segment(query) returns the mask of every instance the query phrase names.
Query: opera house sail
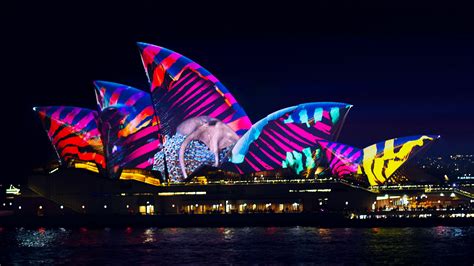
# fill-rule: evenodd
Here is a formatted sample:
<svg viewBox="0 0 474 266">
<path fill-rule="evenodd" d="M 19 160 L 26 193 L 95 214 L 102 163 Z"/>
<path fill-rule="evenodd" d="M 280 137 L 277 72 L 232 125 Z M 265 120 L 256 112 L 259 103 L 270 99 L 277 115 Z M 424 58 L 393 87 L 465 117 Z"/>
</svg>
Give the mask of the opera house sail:
<svg viewBox="0 0 474 266">
<path fill-rule="evenodd" d="M 242 107 L 226 87 L 210 72 L 188 58 L 163 47 L 138 42 L 138 47 L 150 86 L 147 91 L 112 82 L 94 81 L 98 111 L 83 108 L 62 106 L 34 107 L 41 121 L 62 165 L 73 168 L 82 168 L 97 172 L 111 179 L 133 179 L 153 184 L 180 182 L 186 182 L 203 169 L 215 169 L 236 175 L 247 175 L 265 171 L 285 172 L 303 178 L 317 178 L 324 175 L 346 180 L 356 180 L 372 186 L 386 183 L 401 166 L 420 150 L 440 137 L 436 135 L 417 135 L 386 140 L 362 149 L 340 143 L 338 137 L 352 104 L 329 102 L 314 102 L 304 103 L 279 110 L 272 113 L 253 124 Z"/>
</svg>

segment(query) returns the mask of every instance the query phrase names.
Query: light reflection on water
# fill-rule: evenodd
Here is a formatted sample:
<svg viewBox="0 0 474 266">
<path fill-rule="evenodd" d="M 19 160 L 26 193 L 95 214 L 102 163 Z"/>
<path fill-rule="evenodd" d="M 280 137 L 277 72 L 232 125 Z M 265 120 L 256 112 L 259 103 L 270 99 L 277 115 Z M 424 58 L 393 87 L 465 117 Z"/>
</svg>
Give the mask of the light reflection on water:
<svg viewBox="0 0 474 266">
<path fill-rule="evenodd" d="M 474 227 L 447 227 L 440 226 L 429 228 L 341 228 L 287 227 L 205 228 L 109 228 L 97 229 L 85 228 L 71 229 L 59 228 L 15 229 L 1 228 L 0 233 L 0 264 L 43 264 L 70 263 L 77 264 L 102 263 L 109 264 L 142 263 L 146 264 L 203 263 L 238 264 L 259 263 L 314 262 L 318 264 L 358 263 L 366 264 L 379 263 L 412 264 L 416 263 L 431 264 L 456 263 L 472 265 L 474 245 Z"/>
<path fill-rule="evenodd" d="M 16 235 L 16 240 L 19 247 L 39 248 L 43 247 L 47 247 L 56 244 L 54 243 L 62 240 L 62 239 L 67 237 L 70 231 L 63 228 L 52 230 L 47 230 L 41 227 L 36 230 L 21 228 L 18 229 Z"/>
</svg>

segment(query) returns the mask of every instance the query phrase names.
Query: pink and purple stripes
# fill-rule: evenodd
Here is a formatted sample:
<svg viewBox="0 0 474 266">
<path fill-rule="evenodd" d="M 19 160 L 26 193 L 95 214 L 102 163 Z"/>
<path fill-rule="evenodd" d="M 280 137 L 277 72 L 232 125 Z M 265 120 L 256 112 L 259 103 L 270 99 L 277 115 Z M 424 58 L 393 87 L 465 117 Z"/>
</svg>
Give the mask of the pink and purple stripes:
<svg viewBox="0 0 474 266">
<path fill-rule="evenodd" d="M 143 63 L 151 86 L 151 90 L 155 109 L 162 122 L 161 132 L 166 135 L 172 136 L 177 125 L 187 118 L 204 115 L 210 116 L 221 120 L 229 125 L 240 136 L 244 134 L 252 125 L 248 117 L 242 108 L 235 99 L 220 81 L 213 75 L 198 64 L 179 54 L 165 48 L 143 43 L 138 43 L 142 58 Z M 190 106 L 190 102 L 195 104 Z M 186 112 L 186 117 L 182 114 Z"/>
<path fill-rule="evenodd" d="M 336 103 L 310 103 L 288 108 L 272 114 L 256 123 L 246 135 L 238 142 L 233 150 L 233 162 L 241 172 L 248 173 L 282 168 L 283 161 L 285 161 L 288 152 L 297 152 L 301 153 L 305 148 L 312 147 L 318 147 L 318 141 L 323 140 L 334 140 L 341 128 L 346 114 L 351 106 L 346 104 Z M 330 111 L 338 108 L 339 119 L 334 119 Z M 242 161 L 237 161 L 242 157 L 246 158 Z"/>
</svg>

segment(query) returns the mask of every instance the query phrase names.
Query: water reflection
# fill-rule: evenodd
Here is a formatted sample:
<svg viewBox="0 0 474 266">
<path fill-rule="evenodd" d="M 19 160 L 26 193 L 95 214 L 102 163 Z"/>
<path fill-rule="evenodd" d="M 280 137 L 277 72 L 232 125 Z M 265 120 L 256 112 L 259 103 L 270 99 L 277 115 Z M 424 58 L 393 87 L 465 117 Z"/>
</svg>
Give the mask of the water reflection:
<svg viewBox="0 0 474 266">
<path fill-rule="evenodd" d="M 318 228 L 317 231 L 318 235 L 322 238 L 330 238 L 331 236 L 331 229 L 323 228 Z"/>
<path fill-rule="evenodd" d="M 0 263 L 5 264 L 55 264 L 62 263 L 85 264 L 186 264 L 253 264 L 298 263 L 339 264 L 343 263 L 366 264 L 449 264 L 473 262 L 472 248 L 474 244 L 474 227 L 393 228 L 334 228 L 294 227 L 196 228 L 131 228 L 109 228 L 97 229 L 87 228 L 69 229 L 65 228 L 3 229 L 0 234 Z"/>
<path fill-rule="evenodd" d="M 35 230 L 31 229 L 19 228 L 16 234 L 16 239 L 18 246 L 23 247 L 34 247 L 36 248 L 41 247 L 45 247 L 50 246 L 56 244 L 60 244 L 63 238 L 67 237 L 70 232 L 64 229 L 62 230 L 59 229 L 55 230 L 47 230 L 42 227 Z"/>
<path fill-rule="evenodd" d="M 149 228 L 145 230 L 143 234 L 143 243 L 152 243 L 156 242 L 155 233 L 156 228 Z"/>
</svg>

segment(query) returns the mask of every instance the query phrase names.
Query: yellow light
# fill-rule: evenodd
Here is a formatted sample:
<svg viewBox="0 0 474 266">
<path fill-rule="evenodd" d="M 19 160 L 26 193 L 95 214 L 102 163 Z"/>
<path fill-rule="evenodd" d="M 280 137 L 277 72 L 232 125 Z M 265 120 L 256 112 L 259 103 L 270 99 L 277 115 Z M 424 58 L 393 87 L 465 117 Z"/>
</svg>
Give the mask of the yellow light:
<svg viewBox="0 0 474 266">
<path fill-rule="evenodd" d="M 134 180 L 140 182 L 146 183 L 151 185 L 158 186 L 161 184 L 159 180 L 144 173 L 139 171 L 140 170 L 128 169 L 124 169 L 119 179 L 122 180 Z"/>
<path fill-rule="evenodd" d="M 205 191 L 190 191 L 186 192 L 180 191 L 176 191 L 178 192 L 160 192 L 159 191 L 158 196 L 168 196 L 185 195 L 205 195 L 208 193 Z"/>
<path fill-rule="evenodd" d="M 367 176 L 371 186 L 382 184 L 403 164 L 407 161 L 414 148 L 418 146 L 423 146 L 425 140 L 432 140 L 434 139 L 427 136 L 423 136 L 416 140 L 409 141 L 399 146 L 395 146 L 394 143 L 395 139 L 385 141 L 384 148 L 382 153 L 378 153 L 376 144 L 366 147 L 363 151 L 362 169 Z M 396 152 L 395 149 L 399 147 L 401 148 Z"/>
<path fill-rule="evenodd" d="M 74 167 L 79 169 L 83 169 L 97 173 L 99 173 L 97 166 L 93 163 L 87 162 L 75 162 L 74 165 Z"/>
</svg>

